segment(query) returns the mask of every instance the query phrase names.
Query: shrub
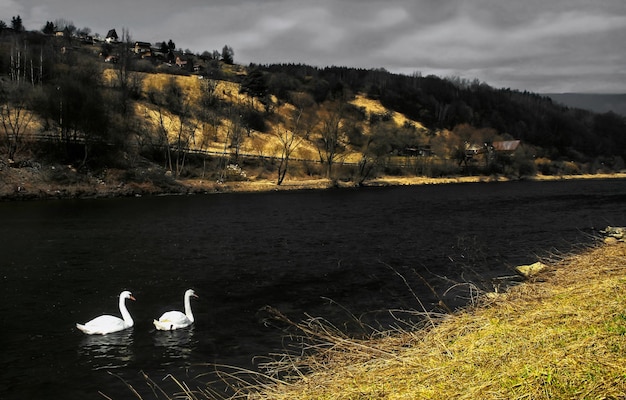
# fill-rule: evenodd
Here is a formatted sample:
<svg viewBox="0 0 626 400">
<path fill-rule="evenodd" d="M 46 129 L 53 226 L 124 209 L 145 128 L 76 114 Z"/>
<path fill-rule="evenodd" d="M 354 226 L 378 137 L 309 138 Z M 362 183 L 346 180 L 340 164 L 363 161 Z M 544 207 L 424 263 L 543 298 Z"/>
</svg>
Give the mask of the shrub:
<svg viewBox="0 0 626 400">
<path fill-rule="evenodd" d="M 224 170 L 222 177 L 223 181 L 244 181 L 248 180 L 246 173 L 238 164 L 228 164 Z"/>
<path fill-rule="evenodd" d="M 572 161 L 564 161 L 566 162 L 562 162 L 561 169 L 561 173 L 565 175 L 577 175 L 581 173 L 580 169 L 578 164 Z"/>
<path fill-rule="evenodd" d="M 537 172 L 538 171 L 544 175 L 556 175 L 558 172 L 557 168 L 551 160 L 546 158 L 538 158 L 534 161 Z"/>
</svg>

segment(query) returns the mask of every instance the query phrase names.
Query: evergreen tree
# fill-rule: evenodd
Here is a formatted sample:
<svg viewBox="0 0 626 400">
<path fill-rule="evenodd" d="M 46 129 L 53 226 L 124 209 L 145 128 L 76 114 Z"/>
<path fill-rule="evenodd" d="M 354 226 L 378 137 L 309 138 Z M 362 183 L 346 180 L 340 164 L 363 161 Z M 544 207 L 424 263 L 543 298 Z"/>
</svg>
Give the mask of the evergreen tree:
<svg viewBox="0 0 626 400">
<path fill-rule="evenodd" d="M 24 31 L 24 28 L 21 17 L 19 15 L 17 16 L 12 17 L 11 26 L 12 29 L 18 32 L 20 32 Z"/>
<path fill-rule="evenodd" d="M 53 22 L 49 21 L 47 21 L 45 26 L 42 28 L 42 32 L 45 34 L 47 34 L 51 35 L 55 33 L 56 29 L 55 25 Z"/>
<path fill-rule="evenodd" d="M 254 97 L 261 98 L 265 97 L 268 93 L 268 86 L 266 77 L 260 69 L 256 68 L 247 74 L 245 78 L 242 80 L 240 92 L 249 94 L 249 95 Z"/>
<path fill-rule="evenodd" d="M 231 46 L 225 45 L 222 50 L 222 52 L 221 56 L 224 63 L 232 65 L 234 62 L 234 51 Z"/>
</svg>

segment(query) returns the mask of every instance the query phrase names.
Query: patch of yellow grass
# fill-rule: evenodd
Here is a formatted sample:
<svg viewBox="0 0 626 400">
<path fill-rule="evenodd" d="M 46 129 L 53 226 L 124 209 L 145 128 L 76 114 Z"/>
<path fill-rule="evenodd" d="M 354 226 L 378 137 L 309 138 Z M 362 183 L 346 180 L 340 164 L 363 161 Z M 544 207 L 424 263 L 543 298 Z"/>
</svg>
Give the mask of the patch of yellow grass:
<svg viewBox="0 0 626 400">
<path fill-rule="evenodd" d="M 616 172 L 614 173 L 607 173 L 589 174 L 567 175 L 560 175 L 562 176 L 554 175 L 546 175 L 538 174 L 533 177 L 534 180 L 566 180 L 589 179 L 622 179 L 626 178 L 626 173 L 622 172 Z"/>
<path fill-rule="evenodd" d="M 499 296 L 485 298 L 485 303 L 442 320 L 432 328 L 390 335 L 382 339 L 359 341 L 340 337 L 320 352 L 303 361 L 312 371 L 294 380 L 271 384 L 252 397 L 260 399 L 564 399 L 626 398 L 626 244 L 620 243 L 591 249 L 552 265 L 533 282 L 522 284 Z"/>
<path fill-rule="evenodd" d="M 138 73 L 142 76 L 142 89 L 145 93 L 151 89 L 163 88 L 172 78 L 182 88 L 189 101 L 194 102 L 199 100 L 203 89 L 202 80 L 195 76 Z M 175 142 L 180 129 L 180 119 L 166 110 L 159 111 L 153 104 L 143 103 L 135 103 L 135 113 L 144 117 L 151 131 L 158 132 L 163 128 L 167 131 L 169 140 Z M 244 135 L 240 150 L 240 154 L 249 154 L 263 156 L 279 156 L 282 146 L 276 135 L 251 132 L 250 136 Z M 248 95 L 240 93 L 240 85 L 234 82 L 217 80 L 215 90 L 216 96 L 225 102 L 240 106 L 253 104 L 259 111 L 264 106 L 258 101 L 252 101 Z M 200 148 L 199 143 L 203 143 L 202 150 L 207 150 L 218 153 L 225 151 L 225 143 L 233 122 L 224 119 L 218 128 L 217 140 L 203 140 L 202 134 L 199 130 L 195 132 L 195 141 L 191 144 L 191 148 Z M 305 159 L 315 159 L 316 150 L 312 143 L 305 141 L 293 153 L 291 157 Z M 105 69 L 104 78 L 110 84 L 114 84 L 116 77 L 114 69 Z M 270 132 L 274 132 L 279 128 L 268 122 L 270 126 Z M 201 126 L 200 121 L 191 119 L 192 125 Z M 163 118 L 163 127 L 159 126 Z"/>
<path fill-rule="evenodd" d="M 356 106 L 364 108 L 368 114 L 384 114 L 389 112 L 391 114 L 392 118 L 396 125 L 401 126 L 408 122 L 414 125 L 418 129 L 425 129 L 425 127 L 419 122 L 408 119 L 404 115 L 394 111 L 391 111 L 386 108 L 377 100 L 370 99 L 362 95 L 357 95 L 351 103 Z"/>
</svg>

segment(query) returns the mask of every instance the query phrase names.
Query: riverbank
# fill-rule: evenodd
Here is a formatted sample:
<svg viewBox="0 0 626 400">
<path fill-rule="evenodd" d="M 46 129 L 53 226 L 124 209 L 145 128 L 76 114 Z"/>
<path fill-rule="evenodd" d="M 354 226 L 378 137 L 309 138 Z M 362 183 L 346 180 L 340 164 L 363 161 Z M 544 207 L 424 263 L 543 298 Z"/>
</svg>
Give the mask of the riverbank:
<svg viewBox="0 0 626 400">
<path fill-rule="evenodd" d="M 315 350 L 313 355 L 305 358 L 284 356 L 269 364 L 270 372 L 289 371 L 290 378 L 278 378 L 269 384 L 256 386 L 252 399 L 342 399 L 369 398 L 402 399 L 483 399 L 522 398 L 543 399 L 566 398 L 626 398 L 626 245 L 622 241 L 599 246 L 551 265 L 543 272 L 505 293 L 483 296 L 478 305 L 453 315 L 430 316 L 423 328 L 398 332 L 383 332 L 367 340 L 354 340 L 333 332 L 333 327 L 324 327 L 317 321 L 299 324 L 305 343 L 310 343 Z"/>
<path fill-rule="evenodd" d="M 149 164 L 143 165 L 129 171 L 111 169 L 97 174 L 85 174 L 68 165 L 43 165 L 36 163 L 26 163 L 18 167 L 0 164 L 0 200 L 34 200 L 57 199 L 123 197 L 175 194 L 195 194 L 298 190 L 319 190 L 340 187 L 354 187 L 354 182 L 333 182 L 328 179 L 307 177 L 286 179 L 281 185 L 276 185 L 276 180 L 258 177 L 249 177 L 244 180 L 220 182 L 207 179 L 192 178 L 175 179 L 161 169 Z M 433 178 L 409 176 L 384 176 L 367 180 L 362 186 L 389 186 L 507 181 L 505 177 L 467 176 Z M 599 179 L 626 178 L 626 173 L 562 176 L 536 176 L 525 179 L 540 180 L 587 179 Z"/>
</svg>

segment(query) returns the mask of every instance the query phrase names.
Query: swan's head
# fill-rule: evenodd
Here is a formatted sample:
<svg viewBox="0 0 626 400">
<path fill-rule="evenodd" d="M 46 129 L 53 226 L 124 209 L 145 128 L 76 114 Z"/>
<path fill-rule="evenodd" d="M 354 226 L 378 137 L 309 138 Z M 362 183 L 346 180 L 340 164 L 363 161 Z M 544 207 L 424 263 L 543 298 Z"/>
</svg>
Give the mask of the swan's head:
<svg viewBox="0 0 626 400">
<path fill-rule="evenodd" d="M 134 301 L 135 299 L 130 291 L 122 291 L 120 295 L 120 299 L 129 299 Z"/>
<path fill-rule="evenodd" d="M 185 292 L 185 296 L 188 297 L 193 297 L 198 298 L 198 297 L 193 289 L 189 289 Z"/>
</svg>

